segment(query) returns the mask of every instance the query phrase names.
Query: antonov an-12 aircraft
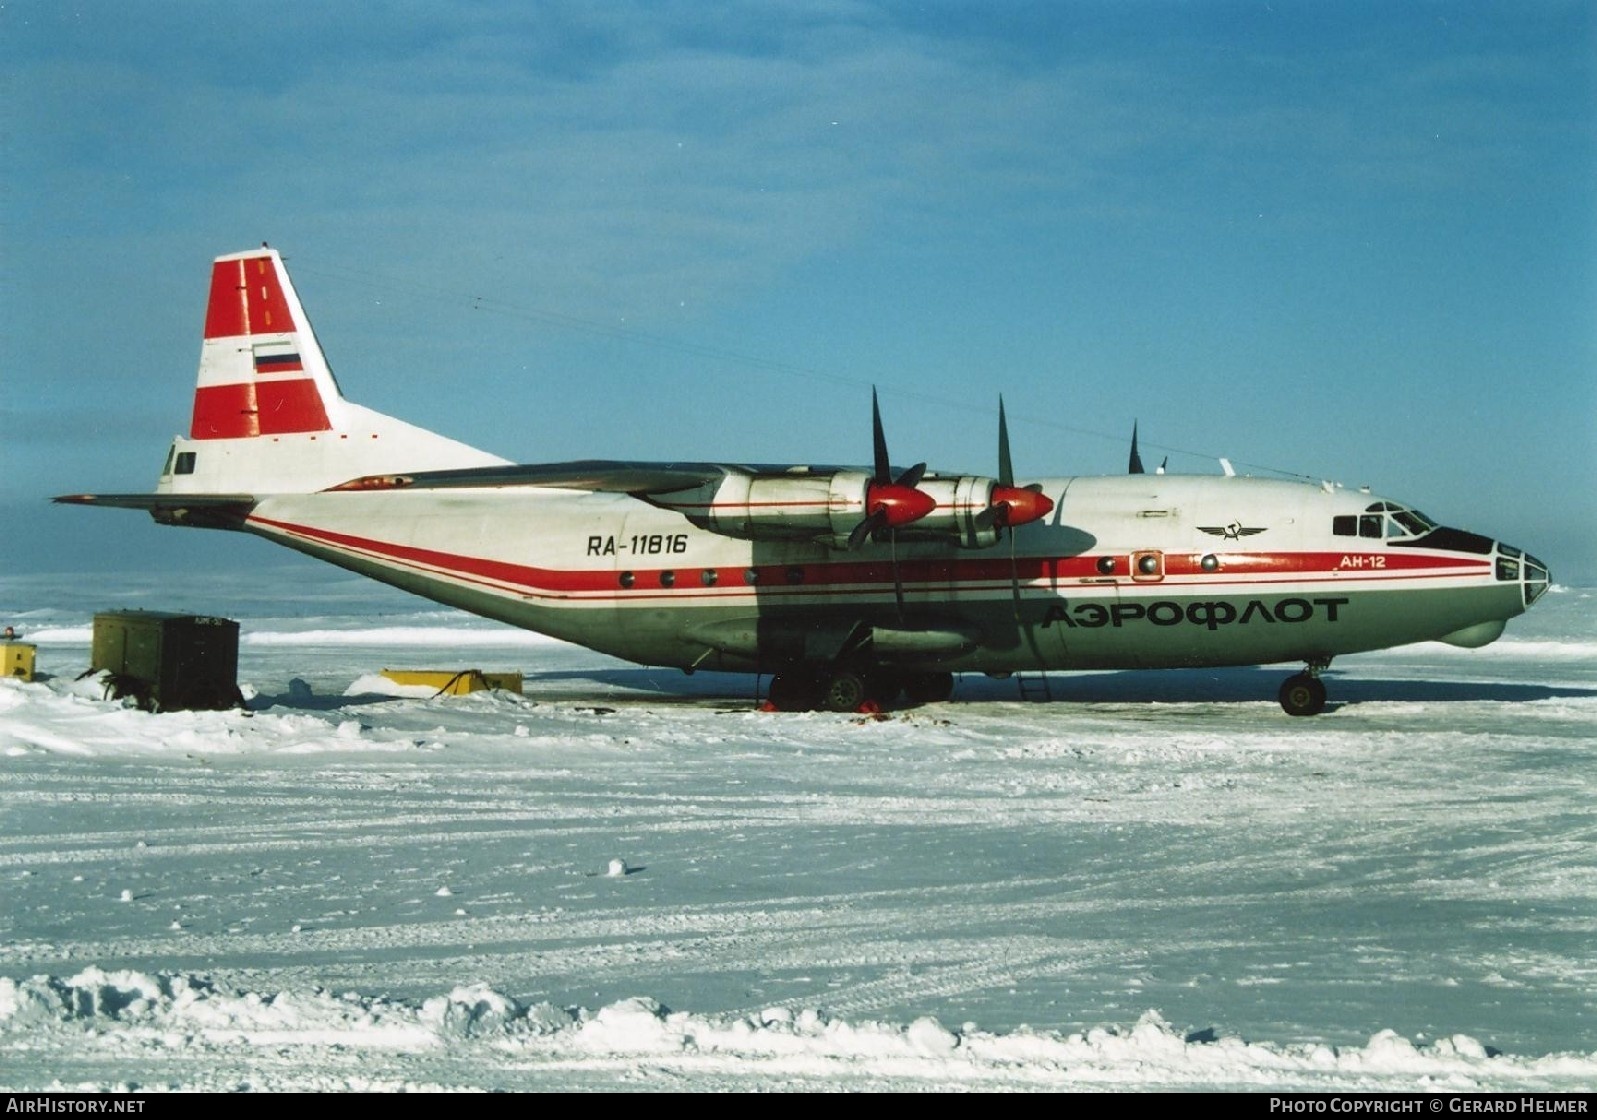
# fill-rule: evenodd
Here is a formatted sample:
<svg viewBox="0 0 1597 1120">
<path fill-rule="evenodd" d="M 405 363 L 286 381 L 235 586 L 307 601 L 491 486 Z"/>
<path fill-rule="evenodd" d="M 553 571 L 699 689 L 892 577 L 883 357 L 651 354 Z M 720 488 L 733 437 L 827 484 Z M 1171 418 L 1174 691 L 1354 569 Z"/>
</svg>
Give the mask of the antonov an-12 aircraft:
<svg viewBox="0 0 1597 1120">
<path fill-rule="evenodd" d="M 1327 703 L 1321 674 L 1336 656 L 1434 639 L 1470 648 L 1487 644 L 1549 588 L 1549 569 L 1529 554 L 1485 536 L 1439 525 L 1406 503 L 1336 486 L 1275 479 L 1144 473 L 1134 447 L 1127 475 L 1015 480 L 1001 404 L 996 478 L 892 468 L 873 393 L 874 462 L 870 468 L 701 462 L 584 461 L 522 466 L 345 400 L 332 375 L 277 251 L 263 246 L 214 261 L 190 432 L 173 440 L 154 493 L 64 495 L 58 502 L 148 510 L 162 524 L 242 530 L 444 604 L 573 642 L 639 664 L 771 675 L 767 708 L 851 711 L 948 699 L 957 673 L 1013 674 L 1066 670 L 1302 664 L 1278 692 L 1286 713 L 1311 716 Z"/>
</svg>

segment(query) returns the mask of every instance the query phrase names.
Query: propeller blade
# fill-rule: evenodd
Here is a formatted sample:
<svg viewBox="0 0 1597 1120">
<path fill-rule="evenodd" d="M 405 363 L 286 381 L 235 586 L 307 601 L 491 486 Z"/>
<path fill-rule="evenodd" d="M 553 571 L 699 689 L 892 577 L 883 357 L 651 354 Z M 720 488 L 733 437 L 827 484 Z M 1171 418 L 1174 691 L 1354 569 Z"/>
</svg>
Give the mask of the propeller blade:
<svg viewBox="0 0 1597 1120">
<path fill-rule="evenodd" d="M 907 470 L 894 481 L 895 486 L 913 489 L 920 483 L 927 469 L 927 464 L 923 462 L 915 465 Z"/>
<path fill-rule="evenodd" d="M 876 389 L 873 385 L 872 393 L 874 472 L 874 481 L 879 484 L 887 484 L 892 482 L 886 439 L 880 415 Z"/>
<path fill-rule="evenodd" d="M 1000 529 L 1022 525 L 1045 518 L 1054 508 L 1054 502 L 1042 494 L 1042 484 L 1033 483 L 1025 487 L 1015 487 L 1007 418 L 1003 400 L 1000 395 L 999 406 L 998 476 L 992 491 L 989 507 L 978 515 L 978 526 Z"/>
<path fill-rule="evenodd" d="M 872 388 L 872 420 L 874 476 L 866 488 L 865 501 L 866 518 L 850 532 L 847 545 L 850 550 L 856 549 L 869 537 L 879 537 L 882 533 L 923 518 L 936 508 L 936 500 L 916 488 L 926 472 L 927 464 L 923 462 L 912 466 L 895 480 L 892 476 L 876 388 Z"/>
<path fill-rule="evenodd" d="M 1137 424 L 1134 420 L 1134 424 L 1128 468 L 1128 473 L 1135 475 L 1145 473 L 1143 465 L 1138 451 Z"/>
<path fill-rule="evenodd" d="M 897 535 L 896 528 L 890 528 L 888 532 L 890 551 L 890 560 L 894 584 L 896 610 L 897 618 L 902 626 L 904 620 L 905 613 L 904 606 L 904 590 L 896 548 L 897 544 Z"/>
<path fill-rule="evenodd" d="M 998 472 L 999 486 L 1012 487 L 1014 476 L 1010 450 L 1010 443 L 1004 406 L 1001 394 L 999 400 Z"/>
<path fill-rule="evenodd" d="M 855 551 L 870 537 L 887 526 L 887 518 L 885 508 L 879 508 L 877 512 L 872 513 L 860 522 L 851 532 L 847 542 L 847 550 Z"/>
</svg>

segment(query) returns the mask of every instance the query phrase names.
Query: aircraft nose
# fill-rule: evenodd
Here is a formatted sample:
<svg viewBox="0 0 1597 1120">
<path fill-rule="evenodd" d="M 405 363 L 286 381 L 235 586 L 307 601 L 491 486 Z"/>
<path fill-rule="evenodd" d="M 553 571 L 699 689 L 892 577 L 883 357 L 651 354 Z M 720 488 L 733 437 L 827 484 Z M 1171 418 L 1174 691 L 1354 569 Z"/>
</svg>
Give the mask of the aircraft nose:
<svg viewBox="0 0 1597 1120">
<path fill-rule="evenodd" d="M 1521 583 L 1524 606 L 1528 608 L 1548 590 L 1551 581 L 1549 568 L 1536 558 L 1515 547 L 1499 542 L 1497 548 L 1496 577 L 1499 581 Z"/>
</svg>

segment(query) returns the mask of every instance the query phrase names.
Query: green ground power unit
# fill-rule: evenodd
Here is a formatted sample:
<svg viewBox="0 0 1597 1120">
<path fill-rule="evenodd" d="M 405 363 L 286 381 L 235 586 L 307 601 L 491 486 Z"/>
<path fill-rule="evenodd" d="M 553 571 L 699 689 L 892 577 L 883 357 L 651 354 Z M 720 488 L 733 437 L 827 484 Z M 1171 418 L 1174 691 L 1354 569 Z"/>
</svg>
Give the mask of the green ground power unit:
<svg viewBox="0 0 1597 1120">
<path fill-rule="evenodd" d="M 135 610 L 102 613 L 95 615 L 91 654 L 91 671 L 107 671 L 109 694 L 117 697 L 132 696 L 145 710 L 162 711 L 229 708 L 242 703 L 237 681 L 239 623 L 225 618 Z"/>
</svg>

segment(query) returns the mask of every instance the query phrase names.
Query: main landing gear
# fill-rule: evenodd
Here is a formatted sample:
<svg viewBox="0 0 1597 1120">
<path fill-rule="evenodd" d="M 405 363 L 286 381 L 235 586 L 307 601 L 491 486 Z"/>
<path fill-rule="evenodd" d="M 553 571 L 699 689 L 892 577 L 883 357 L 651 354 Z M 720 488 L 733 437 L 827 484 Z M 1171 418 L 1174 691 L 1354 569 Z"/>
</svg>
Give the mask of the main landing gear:
<svg viewBox="0 0 1597 1120">
<path fill-rule="evenodd" d="M 942 701 L 951 698 L 954 685 L 953 674 L 945 672 L 922 672 L 896 673 L 881 671 L 865 671 L 850 667 L 835 667 L 817 672 L 793 671 L 772 677 L 766 703 L 770 709 L 780 711 L 876 712 L 895 703 L 901 695 L 912 705 Z"/>
<path fill-rule="evenodd" d="M 1319 674 L 1330 665 L 1330 658 L 1308 662 L 1305 671 L 1288 678 L 1281 686 L 1278 695 L 1279 704 L 1289 716 L 1313 716 L 1324 710 L 1327 700 L 1327 690 Z"/>
</svg>

